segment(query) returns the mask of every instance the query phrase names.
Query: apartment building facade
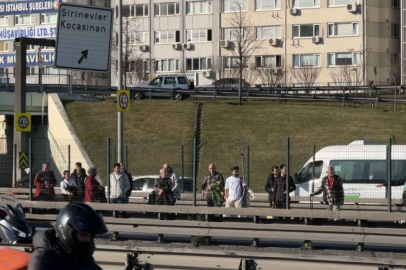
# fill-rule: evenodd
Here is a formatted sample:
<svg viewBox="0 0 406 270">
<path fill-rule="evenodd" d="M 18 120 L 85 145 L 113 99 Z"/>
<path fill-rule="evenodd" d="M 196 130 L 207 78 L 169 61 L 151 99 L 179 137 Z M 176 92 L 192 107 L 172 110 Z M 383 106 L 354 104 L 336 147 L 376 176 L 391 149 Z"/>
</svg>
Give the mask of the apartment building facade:
<svg viewBox="0 0 406 270">
<path fill-rule="evenodd" d="M 43 38 L 51 39 L 56 38 L 57 20 L 58 9 L 59 5 L 62 1 L 56 0 L 33 0 L 31 1 L 0 1 L 0 76 L 2 83 L 7 81 L 14 84 L 14 70 L 16 58 L 15 51 L 14 39 L 18 37 Z M 53 67 L 55 54 L 53 47 L 28 46 L 27 51 L 27 83 L 39 83 L 39 74 L 41 70 L 43 84 L 69 84 L 70 79 L 72 84 L 87 85 L 95 85 L 106 86 L 110 85 L 110 73 L 105 73 L 68 71 L 68 70 L 57 69 Z M 111 7 L 111 0 L 69 0 L 70 3 L 76 3 L 88 5 L 106 6 Z"/>
<path fill-rule="evenodd" d="M 391 62 L 394 54 L 400 54 L 400 0 L 383 1 L 379 0 L 221 0 L 217 1 L 205 0 L 123 0 L 123 10 L 124 20 L 128 31 L 129 20 L 133 26 L 129 32 L 134 32 L 134 37 L 128 33 L 124 34 L 136 53 L 134 59 L 129 59 L 127 85 L 138 81 L 130 78 L 154 74 L 176 72 L 184 72 L 195 75 L 197 85 L 205 84 L 218 78 L 219 66 L 234 75 L 238 60 L 233 49 L 236 43 L 234 32 L 237 27 L 236 20 L 241 15 L 250 23 L 241 26 L 256 39 L 251 43 L 256 49 L 250 52 L 243 72 L 253 74 L 246 79 L 253 84 L 260 84 L 256 70 L 266 68 L 279 69 L 284 75 L 281 84 L 288 85 L 302 85 L 292 73 L 306 69 L 309 65 L 319 68 L 318 74 L 315 84 L 322 86 L 344 84 L 344 80 L 333 79 L 345 65 L 347 76 L 358 85 L 374 81 L 376 85 L 392 84 L 393 80 L 391 73 Z M 112 69 L 112 83 L 115 84 L 118 69 Z"/>
</svg>

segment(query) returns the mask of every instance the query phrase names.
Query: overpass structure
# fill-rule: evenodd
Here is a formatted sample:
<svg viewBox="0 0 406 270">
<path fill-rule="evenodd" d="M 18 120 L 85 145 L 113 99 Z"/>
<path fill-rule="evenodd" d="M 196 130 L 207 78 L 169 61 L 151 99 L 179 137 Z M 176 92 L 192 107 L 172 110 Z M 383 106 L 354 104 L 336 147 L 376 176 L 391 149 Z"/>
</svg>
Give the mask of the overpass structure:
<svg viewBox="0 0 406 270">
<path fill-rule="evenodd" d="M 48 100 L 47 93 L 26 93 L 26 109 L 27 113 L 31 113 L 33 115 L 46 115 L 47 113 Z M 14 115 L 15 92 L 0 92 L 0 115 Z"/>
</svg>

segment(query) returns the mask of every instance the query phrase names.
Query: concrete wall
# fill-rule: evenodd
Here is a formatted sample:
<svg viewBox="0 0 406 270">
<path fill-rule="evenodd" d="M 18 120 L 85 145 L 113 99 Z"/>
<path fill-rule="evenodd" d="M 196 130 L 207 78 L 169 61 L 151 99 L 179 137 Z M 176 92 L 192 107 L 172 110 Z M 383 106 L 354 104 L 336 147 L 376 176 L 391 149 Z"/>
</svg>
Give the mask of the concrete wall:
<svg viewBox="0 0 406 270">
<path fill-rule="evenodd" d="M 75 131 L 67 115 L 63 105 L 58 95 L 56 94 L 48 94 L 48 126 L 50 144 L 52 149 L 51 149 L 56 165 L 60 171 L 67 169 L 67 164 L 65 165 L 63 161 L 67 161 L 68 159 L 66 150 L 68 145 L 70 145 L 71 153 L 71 158 L 70 167 L 72 171 L 76 162 L 81 162 L 83 168 L 87 169 L 93 165 L 82 144 L 75 132 Z"/>
</svg>

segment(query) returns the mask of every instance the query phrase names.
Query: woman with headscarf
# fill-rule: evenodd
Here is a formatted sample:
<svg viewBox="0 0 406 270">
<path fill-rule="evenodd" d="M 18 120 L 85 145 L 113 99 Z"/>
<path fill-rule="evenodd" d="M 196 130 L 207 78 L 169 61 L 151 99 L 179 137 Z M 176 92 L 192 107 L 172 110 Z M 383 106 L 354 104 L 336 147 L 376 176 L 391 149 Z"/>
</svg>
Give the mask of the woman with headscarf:
<svg viewBox="0 0 406 270">
<path fill-rule="evenodd" d="M 97 173 L 97 169 L 94 167 L 90 167 L 88 170 L 88 175 L 85 180 L 85 184 L 84 201 L 87 202 L 100 202 L 100 192 L 104 190 L 104 189 L 96 179 Z"/>
</svg>

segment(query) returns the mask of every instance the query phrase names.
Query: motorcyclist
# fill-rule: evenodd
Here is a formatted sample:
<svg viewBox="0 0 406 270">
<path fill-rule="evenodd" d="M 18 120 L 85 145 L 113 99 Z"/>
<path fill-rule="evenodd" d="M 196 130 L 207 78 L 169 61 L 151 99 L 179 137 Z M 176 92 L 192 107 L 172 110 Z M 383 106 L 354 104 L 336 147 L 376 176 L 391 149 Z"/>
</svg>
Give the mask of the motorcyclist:
<svg viewBox="0 0 406 270">
<path fill-rule="evenodd" d="M 108 231 L 102 217 L 86 204 L 78 202 L 72 202 L 60 210 L 55 224 L 55 228 L 42 232 L 37 233 L 34 238 L 34 252 L 29 264 L 28 270 L 71 270 L 75 269 L 88 270 L 102 270 L 95 262 L 93 255 L 95 249 L 94 238 L 96 234 L 102 234 Z"/>
</svg>

